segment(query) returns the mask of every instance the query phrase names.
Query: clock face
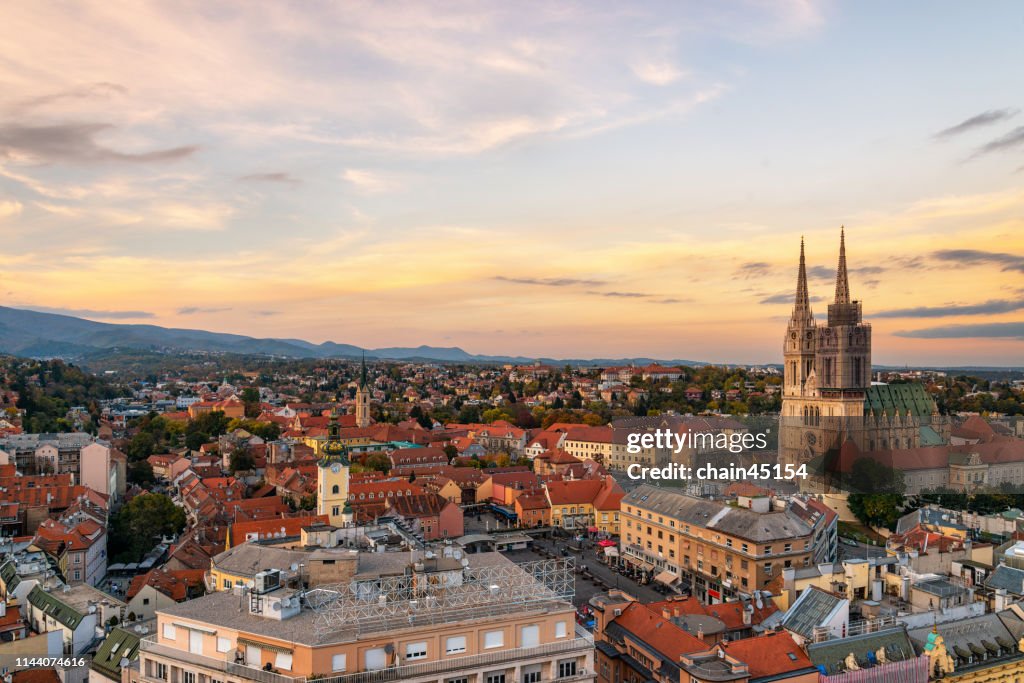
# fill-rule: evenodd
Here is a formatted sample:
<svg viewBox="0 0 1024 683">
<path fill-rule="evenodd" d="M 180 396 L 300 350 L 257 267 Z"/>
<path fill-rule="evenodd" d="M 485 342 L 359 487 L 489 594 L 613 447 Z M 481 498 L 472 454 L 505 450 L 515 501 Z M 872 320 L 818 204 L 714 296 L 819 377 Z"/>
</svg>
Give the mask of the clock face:
<svg viewBox="0 0 1024 683">
<path fill-rule="evenodd" d="M 341 471 L 339 470 L 341 469 L 340 464 L 336 463 L 335 463 L 331 465 L 331 471 L 336 474 Z"/>
</svg>

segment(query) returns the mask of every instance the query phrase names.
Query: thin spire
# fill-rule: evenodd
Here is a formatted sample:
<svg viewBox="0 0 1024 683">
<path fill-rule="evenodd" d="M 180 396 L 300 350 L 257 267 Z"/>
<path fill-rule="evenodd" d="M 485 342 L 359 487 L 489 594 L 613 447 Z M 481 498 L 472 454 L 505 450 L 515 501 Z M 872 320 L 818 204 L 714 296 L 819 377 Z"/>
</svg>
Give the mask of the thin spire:
<svg viewBox="0 0 1024 683">
<path fill-rule="evenodd" d="M 841 226 L 841 238 L 839 256 L 839 260 L 836 278 L 835 303 L 840 304 L 846 304 L 850 303 L 850 295 L 847 268 L 845 246 L 845 228 Z"/>
<path fill-rule="evenodd" d="M 809 314 L 810 306 L 807 281 L 805 255 L 804 239 L 802 235 L 801 239 L 798 278 L 795 301 L 794 312 L 794 317 L 804 317 L 803 314 Z"/>
<path fill-rule="evenodd" d="M 367 385 L 367 372 L 365 360 L 365 351 L 362 352 L 361 373 L 360 388 L 365 388 Z"/>
</svg>

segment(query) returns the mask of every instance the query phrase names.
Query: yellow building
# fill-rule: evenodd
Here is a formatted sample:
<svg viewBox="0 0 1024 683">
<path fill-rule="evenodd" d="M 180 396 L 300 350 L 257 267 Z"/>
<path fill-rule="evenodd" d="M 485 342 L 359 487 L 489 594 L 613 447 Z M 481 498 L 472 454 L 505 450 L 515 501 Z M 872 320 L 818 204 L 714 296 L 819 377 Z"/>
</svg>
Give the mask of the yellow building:
<svg viewBox="0 0 1024 683">
<path fill-rule="evenodd" d="M 1024 621 L 1019 606 L 996 613 L 992 613 L 973 618 L 942 623 L 908 632 L 916 649 L 929 659 L 929 679 L 962 682 L 1014 682 L 1024 678 L 1024 638 L 1017 638 L 1024 630 Z"/>
<path fill-rule="evenodd" d="M 345 526 L 352 522 L 353 514 L 349 501 L 349 469 L 350 465 L 347 454 L 347 446 L 340 440 L 340 428 L 336 411 L 332 411 L 328 429 L 327 439 L 320 452 L 321 457 L 318 463 L 317 504 L 318 514 L 327 515 L 332 525 Z"/>
</svg>

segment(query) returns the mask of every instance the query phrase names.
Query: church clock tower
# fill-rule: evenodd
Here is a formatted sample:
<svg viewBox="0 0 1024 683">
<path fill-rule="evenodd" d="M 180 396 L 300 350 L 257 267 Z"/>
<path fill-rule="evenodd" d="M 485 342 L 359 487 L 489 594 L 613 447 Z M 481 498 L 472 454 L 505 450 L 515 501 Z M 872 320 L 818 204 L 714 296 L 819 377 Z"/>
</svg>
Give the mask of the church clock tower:
<svg viewBox="0 0 1024 683">
<path fill-rule="evenodd" d="M 349 496 L 349 473 L 350 465 L 347 449 L 341 439 L 337 410 L 332 409 L 328 427 L 327 440 L 321 448 L 321 457 L 318 462 L 317 513 L 328 516 L 331 524 L 335 526 L 347 526 L 353 522 L 353 512 L 348 500 Z"/>
<path fill-rule="evenodd" d="M 355 406 L 356 426 L 362 428 L 368 427 L 371 423 L 370 410 L 370 390 L 367 379 L 367 372 L 364 354 L 362 361 L 360 380 L 356 393 L 355 402 Z"/>
</svg>

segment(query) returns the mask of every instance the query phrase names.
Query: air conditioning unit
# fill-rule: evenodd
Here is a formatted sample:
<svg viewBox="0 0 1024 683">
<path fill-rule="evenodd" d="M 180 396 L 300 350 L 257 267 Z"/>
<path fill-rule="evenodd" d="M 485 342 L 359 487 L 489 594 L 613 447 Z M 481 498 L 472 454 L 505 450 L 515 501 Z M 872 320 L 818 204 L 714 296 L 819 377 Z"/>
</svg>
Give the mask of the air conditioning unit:
<svg viewBox="0 0 1024 683">
<path fill-rule="evenodd" d="M 587 675 L 587 670 L 585 667 L 581 667 L 578 671 L 580 676 L 584 676 Z"/>
<path fill-rule="evenodd" d="M 613 611 L 613 615 L 616 617 L 621 615 L 622 614 L 622 610 L 618 608 L 615 608 Z"/>
</svg>

